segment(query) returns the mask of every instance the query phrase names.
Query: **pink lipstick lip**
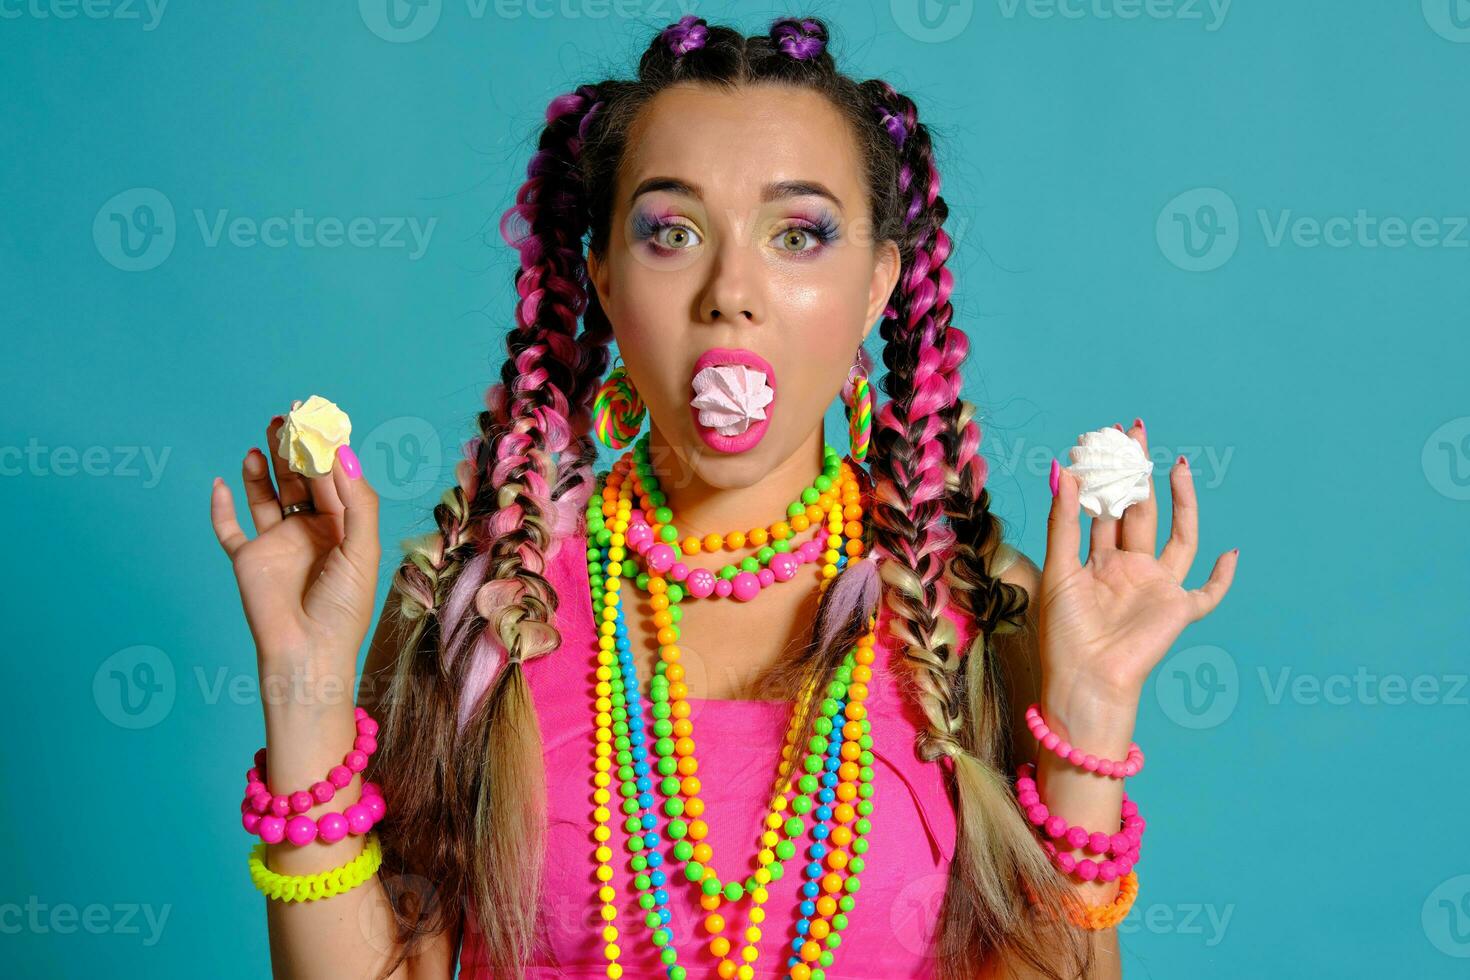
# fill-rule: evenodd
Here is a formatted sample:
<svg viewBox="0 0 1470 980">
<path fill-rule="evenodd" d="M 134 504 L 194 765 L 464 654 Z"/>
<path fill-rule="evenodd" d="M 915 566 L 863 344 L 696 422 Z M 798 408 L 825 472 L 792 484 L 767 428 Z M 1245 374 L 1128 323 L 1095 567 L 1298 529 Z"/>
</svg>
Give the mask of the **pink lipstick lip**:
<svg viewBox="0 0 1470 980">
<path fill-rule="evenodd" d="M 768 361 L 754 352 L 746 349 L 712 348 L 701 355 L 694 365 L 693 374 L 713 365 L 743 365 L 763 372 L 773 393 L 772 402 L 766 407 L 767 417 L 752 423 L 744 432 L 734 436 L 726 436 L 700 422 L 698 410 L 690 404 L 690 412 L 698 435 L 709 447 L 717 452 L 732 454 L 746 451 L 754 447 L 761 439 L 769 427 L 770 411 L 777 403 L 775 372 Z"/>
<path fill-rule="evenodd" d="M 769 362 L 758 354 L 746 349 L 712 348 L 707 351 L 695 362 L 693 373 L 695 374 L 707 367 L 715 365 L 744 365 L 765 373 L 767 382 L 774 393 L 777 388 L 775 373 Z"/>
</svg>

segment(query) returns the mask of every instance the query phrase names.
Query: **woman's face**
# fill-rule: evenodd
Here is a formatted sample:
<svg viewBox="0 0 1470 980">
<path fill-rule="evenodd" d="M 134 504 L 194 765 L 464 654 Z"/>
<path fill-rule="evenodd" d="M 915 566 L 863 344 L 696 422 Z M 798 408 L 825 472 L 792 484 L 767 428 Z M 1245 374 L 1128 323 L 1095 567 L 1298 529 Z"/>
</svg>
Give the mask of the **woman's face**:
<svg viewBox="0 0 1470 980">
<path fill-rule="evenodd" d="M 859 346 L 881 314 L 901 270 L 897 245 L 873 240 L 862 161 L 847 122 L 825 98 L 807 90 L 757 84 L 729 92 L 687 83 L 660 92 L 633 126 L 617 181 L 606 256 L 589 256 L 589 273 L 610 320 L 622 359 L 652 418 L 654 450 L 674 452 L 680 473 L 710 488 L 749 488 L 791 460 L 807 480 L 821 457 L 803 451 L 818 444 L 820 422 L 845 381 Z M 750 445 L 759 423 L 741 437 L 722 436 L 691 408 L 700 357 L 715 349 L 752 352 L 772 391 L 763 433 Z M 830 440 L 842 452 L 845 437 Z"/>
</svg>

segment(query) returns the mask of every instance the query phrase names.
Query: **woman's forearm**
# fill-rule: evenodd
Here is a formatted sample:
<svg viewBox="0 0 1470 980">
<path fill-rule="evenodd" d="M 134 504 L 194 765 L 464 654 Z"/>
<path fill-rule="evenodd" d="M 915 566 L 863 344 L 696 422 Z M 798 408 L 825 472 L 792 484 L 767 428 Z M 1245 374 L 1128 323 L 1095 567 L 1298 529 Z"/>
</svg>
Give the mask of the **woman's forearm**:
<svg viewBox="0 0 1470 980">
<path fill-rule="evenodd" d="M 356 887 L 330 898 L 293 902 L 265 899 L 274 977 L 286 980 L 327 980 L 331 978 L 372 978 L 381 974 L 393 950 L 393 917 L 380 881 L 375 875 Z M 286 793 L 309 786 L 341 762 L 356 733 L 351 679 L 343 687 L 312 679 L 311 689 L 325 692 L 329 686 L 348 693 L 330 697 L 302 697 L 303 685 L 276 688 L 293 692 L 280 703 L 265 704 L 269 789 L 274 793 Z M 350 834 L 331 844 L 319 840 L 301 848 L 285 841 L 267 846 L 265 864 L 271 871 L 287 875 L 314 874 L 344 865 L 362 853 L 365 836 Z M 355 773 L 350 783 L 339 790 L 334 799 L 305 812 L 313 820 L 329 812 L 337 812 L 360 796 L 362 779 Z M 393 976 L 408 977 L 402 968 Z"/>
<path fill-rule="evenodd" d="M 1085 752 L 1103 758 L 1122 760 L 1127 756 L 1137 716 L 1137 700 L 1099 695 L 1093 686 L 1043 679 L 1040 703 L 1042 715 L 1053 732 Z M 1051 813 L 1061 817 L 1068 824 L 1111 835 L 1121 830 L 1124 781 L 1089 772 L 1038 746 L 1036 779 L 1038 792 Z M 1089 980 L 1108 980 L 1122 976 L 1116 929 L 1104 929 L 1088 933 L 1093 944 L 1094 964 Z M 1072 880 L 1073 893 L 1087 905 L 1107 905 L 1118 895 L 1120 878 L 1109 882 Z M 1078 857 L 1091 856 L 1082 851 L 1072 852 Z"/>
</svg>

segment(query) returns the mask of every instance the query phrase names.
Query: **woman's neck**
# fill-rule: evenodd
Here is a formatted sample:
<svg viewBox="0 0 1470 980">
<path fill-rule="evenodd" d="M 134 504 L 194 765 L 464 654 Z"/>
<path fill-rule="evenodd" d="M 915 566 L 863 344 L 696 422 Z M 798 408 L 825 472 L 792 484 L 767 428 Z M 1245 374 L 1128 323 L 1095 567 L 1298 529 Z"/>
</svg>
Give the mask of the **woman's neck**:
<svg viewBox="0 0 1470 980">
<path fill-rule="evenodd" d="M 649 457 L 681 535 L 703 537 L 711 533 L 720 534 L 766 526 L 786 517 L 786 509 L 821 473 L 824 460 L 824 427 L 819 423 L 795 453 L 749 485 L 727 487 L 713 485 L 698 474 L 688 461 L 670 447 L 655 424 L 650 430 Z"/>
</svg>

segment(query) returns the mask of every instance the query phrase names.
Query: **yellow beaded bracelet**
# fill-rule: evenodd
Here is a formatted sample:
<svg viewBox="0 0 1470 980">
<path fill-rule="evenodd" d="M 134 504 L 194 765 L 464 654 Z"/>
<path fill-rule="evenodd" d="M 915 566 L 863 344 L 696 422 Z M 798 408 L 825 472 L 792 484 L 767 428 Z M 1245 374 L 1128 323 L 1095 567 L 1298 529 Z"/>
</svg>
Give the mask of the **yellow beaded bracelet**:
<svg viewBox="0 0 1470 980">
<path fill-rule="evenodd" d="M 282 875 L 271 870 L 265 865 L 266 845 L 260 842 L 252 847 L 249 857 L 249 868 L 252 879 L 258 889 L 269 898 L 287 902 L 316 900 L 347 892 L 374 876 L 381 863 L 382 855 L 377 835 L 369 832 L 363 851 L 354 859 L 340 867 L 309 875 Z"/>
</svg>

